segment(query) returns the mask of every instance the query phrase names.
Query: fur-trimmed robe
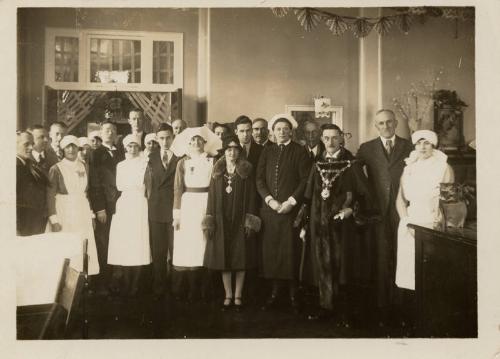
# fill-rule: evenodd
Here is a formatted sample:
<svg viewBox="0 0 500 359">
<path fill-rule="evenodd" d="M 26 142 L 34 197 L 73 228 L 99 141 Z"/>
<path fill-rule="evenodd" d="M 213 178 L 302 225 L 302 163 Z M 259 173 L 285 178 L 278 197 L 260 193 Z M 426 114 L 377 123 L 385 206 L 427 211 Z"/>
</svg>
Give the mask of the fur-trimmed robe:
<svg viewBox="0 0 500 359">
<path fill-rule="evenodd" d="M 352 168 L 348 167 L 335 181 L 330 190 L 330 196 L 325 200 L 321 197 L 322 185 L 322 180 L 317 168 L 313 165 L 305 192 L 305 197 L 310 203 L 309 237 L 310 242 L 308 243 L 305 267 L 305 280 L 318 287 L 319 291 L 320 307 L 327 309 L 334 309 L 342 279 L 341 273 L 345 268 L 345 242 L 350 241 L 354 231 L 351 217 L 338 222 L 332 218 L 343 208 L 352 208 L 353 203 L 348 203 L 347 196 L 348 191 L 352 195 L 354 183 Z M 342 148 L 337 159 L 341 161 L 355 159 L 350 152 Z M 321 157 L 325 162 L 323 153 Z"/>
<path fill-rule="evenodd" d="M 226 194 L 227 180 L 224 175 L 227 175 L 226 160 L 224 156 L 215 163 L 209 188 L 206 216 L 202 225 L 204 229 L 207 239 L 204 261 L 204 267 L 215 270 L 247 270 L 256 266 L 256 243 L 255 236 L 245 237 L 245 227 L 251 228 L 255 232 L 260 231 L 260 220 L 256 215 L 256 198 L 255 179 L 252 166 L 246 159 L 237 160 L 235 175 L 232 179 L 232 194 Z"/>
</svg>

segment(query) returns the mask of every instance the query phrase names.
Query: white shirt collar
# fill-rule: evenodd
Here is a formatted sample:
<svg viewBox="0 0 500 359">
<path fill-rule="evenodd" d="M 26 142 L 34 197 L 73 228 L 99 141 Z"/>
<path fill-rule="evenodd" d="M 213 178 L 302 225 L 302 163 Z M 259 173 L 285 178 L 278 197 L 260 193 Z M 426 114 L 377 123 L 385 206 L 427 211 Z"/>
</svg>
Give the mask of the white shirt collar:
<svg viewBox="0 0 500 359">
<path fill-rule="evenodd" d="M 32 155 L 37 162 L 39 162 L 41 157 L 45 157 L 43 152 L 39 152 L 33 149 L 32 151 Z"/>
<path fill-rule="evenodd" d="M 280 145 L 288 146 L 287 145 L 291 143 L 291 139 L 286 142 L 281 144 L 275 143 L 279 146 Z"/>
<path fill-rule="evenodd" d="M 390 138 L 385 138 L 381 136 L 380 137 L 381 140 L 383 145 L 386 146 L 386 141 L 391 140 L 392 142 L 393 147 L 395 144 L 395 139 L 396 135 L 395 134 Z"/>
<path fill-rule="evenodd" d="M 108 150 L 116 150 L 116 147 L 113 145 L 110 146 L 104 143 L 102 143 L 102 147 L 103 146 Z"/>
<path fill-rule="evenodd" d="M 169 149 L 165 150 L 167 151 L 161 153 L 161 157 L 163 157 L 163 153 L 166 153 L 169 161 L 170 161 L 171 157 L 172 159 L 173 152 Z"/>
<path fill-rule="evenodd" d="M 308 148 L 310 147 L 306 145 L 306 146 L 308 150 L 308 151 L 313 152 L 314 156 L 316 156 L 318 152 L 319 146 L 320 145 L 317 145 L 311 149 L 312 148 Z"/>
<path fill-rule="evenodd" d="M 330 155 L 328 152 L 325 152 L 325 158 L 334 158 L 334 159 L 338 158 L 338 157 L 340 153 L 341 149 L 340 149 L 335 152 L 335 153 Z"/>
</svg>

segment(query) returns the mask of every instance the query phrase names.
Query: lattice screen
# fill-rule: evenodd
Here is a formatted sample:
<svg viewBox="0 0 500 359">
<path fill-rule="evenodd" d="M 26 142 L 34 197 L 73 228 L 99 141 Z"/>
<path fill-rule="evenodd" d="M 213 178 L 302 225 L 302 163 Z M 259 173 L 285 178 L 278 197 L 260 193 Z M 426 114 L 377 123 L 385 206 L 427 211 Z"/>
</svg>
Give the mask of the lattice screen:
<svg viewBox="0 0 500 359">
<path fill-rule="evenodd" d="M 106 109 L 111 107 L 111 101 L 115 98 L 127 99 L 118 109 L 119 116 L 118 123 L 126 123 L 127 114 L 131 106 L 141 108 L 144 112 L 146 117 L 150 119 L 151 123 L 146 123 L 146 130 L 151 131 L 156 129 L 161 122 L 169 122 L 173 119 L 178 118 L 182 118 L 182 89 L 171 93 L 149 92 L 115 92 L 60 90 L 53 90 L 47 87 L 47 103 L 45 125 L 49 125 L 56 120 L 65 123 L 70 131 L 74 129 L 78 131 L 78 127 L 83 121 L 98 122 L 104 119 L 104 113 Z"/>
<path fill-rule="evenodd" d="M 134 105 L 142 109 L 147 116 L 153 121 L 152 125 L 156 127 L 159 123 L 171 121 L 171 93 L 136 92 L 126 92 L 127 96 Z"/>
<path fill-rule="evenodd" d="M 57 104 L 57 120 L 64 123 L 68 126 L 68 132 L 72 130 L 76 126 L 92 111 L 92 107 L 97 100 L 105 95 L 105 92 L 83 91 L 63 91 L 62 96 L 58 97 Z"/>
</svg>

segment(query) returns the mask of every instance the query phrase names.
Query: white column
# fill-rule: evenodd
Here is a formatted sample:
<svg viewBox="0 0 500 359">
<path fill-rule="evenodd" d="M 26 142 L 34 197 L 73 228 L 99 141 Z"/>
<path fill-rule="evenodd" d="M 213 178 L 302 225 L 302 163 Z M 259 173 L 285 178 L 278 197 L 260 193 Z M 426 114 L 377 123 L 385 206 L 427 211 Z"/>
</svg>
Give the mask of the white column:
<svg viewBox="0 0 500 359">
<path fill-rule="evenodd" d="M 198 55 L 197 78 L 197 121 L 199 125 L 207 123 L 208 109 L 210 90 L 210 8 L 200 8 L 198 11 Z"/>
<path fill-rule="evenodd" d="M 382 109 L 382 38 L 373 28 L 371 32 L 367 37 L 359 39 L 359 96 L 358 139 L 360 144 L 378 135 L 373 125 L 373 118 L 377 110 Z M 373 17 L 381 16 L 381 9 L 370 9 L 360 8 L 360 16 Z"/>
</svg>

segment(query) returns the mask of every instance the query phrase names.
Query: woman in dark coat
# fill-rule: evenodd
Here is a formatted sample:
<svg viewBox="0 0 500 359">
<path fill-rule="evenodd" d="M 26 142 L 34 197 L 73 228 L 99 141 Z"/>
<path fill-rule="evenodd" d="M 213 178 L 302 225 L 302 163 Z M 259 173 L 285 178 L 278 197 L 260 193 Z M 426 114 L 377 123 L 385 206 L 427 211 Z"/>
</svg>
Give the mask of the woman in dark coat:
<svg viewBox="0 0 500 359">
<path fill-rule="evenodd" d="M 255 181 L 252 166 L 248 161 L 241 157 L 242 149 L 236 136 L 231 136 L 224 139 L 223 144 L 223 156 L 215 163 L 209 188 L 206 216 L 202 225 L 207 236 L 207 240 L 204 261 L 204 266 L 212 270 L 222 271 L 222 277 L 225 293 L 223 308 L 228 308 L 232 303 L 233 297 L 232 284 L 232 271 L 236 272 L 236 281 L 234 303 L 238 310 L 242 305 L 242 293 L 246 270 L 256 267 L 256 243 L 253 233 L 260 231 L 260 220 L 256 215 L 256 196 Z"/>
</svg>

